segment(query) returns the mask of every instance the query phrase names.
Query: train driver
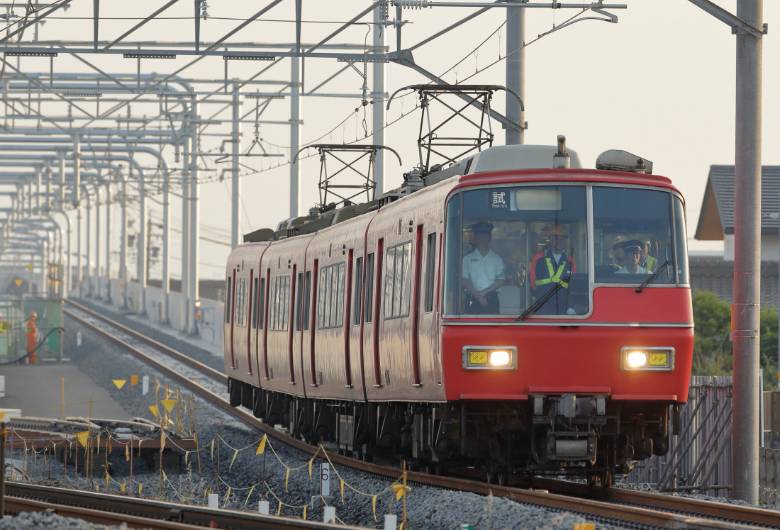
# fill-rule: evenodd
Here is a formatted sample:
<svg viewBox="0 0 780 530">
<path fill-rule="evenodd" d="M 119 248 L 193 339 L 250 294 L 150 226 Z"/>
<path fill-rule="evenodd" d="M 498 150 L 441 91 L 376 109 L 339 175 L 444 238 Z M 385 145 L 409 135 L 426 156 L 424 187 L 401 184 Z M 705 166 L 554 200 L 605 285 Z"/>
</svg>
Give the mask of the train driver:
<svg viewBox="0 0 780 530">
<path fill-rule="evenodd" d="M 486 222 L 478 222 L 471 226 L 473 237 L 474 250 L 463 258 L 462 278 L 467 295 L 466 312 L 473 314 L 499 314 L 499 301 L 497 291 L 504 284 L 505 272 L 504 262 L 501 257 L 491 249 L 492 231 L 493 225 Z"/>
<path fill-rule="evenodd" d="M 619 274 L 647 274 L 648 270 L 641 265 L 642 255 L 642 245 L 640 241 L 636 240 L 630 240 L 624 244 L 625 257 L 623 266 L 618 269 L 616 273 Z"/>
<path fill-rule="evenodd" d="M 541 259 L 536 260 L 535 267 L 535 281 L 534 296 L 537 300 L 543 297 L 551 289 L 560 284 L 557 292 L 539 309 L 538 314 L 573 314 L 573 309 L 568 308 L 569 283 L 572 273 L 576 272 L 576 265 L 574 259 L 567 252 L 569 240 L 568 234 L 563 226 L 557 224 L 552 227 L 550 243 Z"/>
</svg>

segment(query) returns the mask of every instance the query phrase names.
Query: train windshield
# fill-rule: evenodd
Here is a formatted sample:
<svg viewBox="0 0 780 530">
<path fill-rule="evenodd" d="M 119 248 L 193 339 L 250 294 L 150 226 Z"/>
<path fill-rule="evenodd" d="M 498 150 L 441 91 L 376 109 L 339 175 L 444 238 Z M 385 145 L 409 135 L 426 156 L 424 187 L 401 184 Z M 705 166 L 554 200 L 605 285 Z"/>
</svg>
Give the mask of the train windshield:
<svg viewBox="0 0 780 530">
<path fill-rule="evenodd" d="M 636 188 L 592 186 L 593 235 L 588 230 L 588 190 L 586 185 L 553 185 L 469 189 L 452 197 L 447 208 L 444 308 L 447 315 L 552 315 L 566 317 L 586 316 L 591 310 L 591 279 L 597 284 L 625 284 L 637 286 L 648 280 L 651 286 L 687 283 L 684 212 L 681 201 L 669 192 Z"/>
</svg>

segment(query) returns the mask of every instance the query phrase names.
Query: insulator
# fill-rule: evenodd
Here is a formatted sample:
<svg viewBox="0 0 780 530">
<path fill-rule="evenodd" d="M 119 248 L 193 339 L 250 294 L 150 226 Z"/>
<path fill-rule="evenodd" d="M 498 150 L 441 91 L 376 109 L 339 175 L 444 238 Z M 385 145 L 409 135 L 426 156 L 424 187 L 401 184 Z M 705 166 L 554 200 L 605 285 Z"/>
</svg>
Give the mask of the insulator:
<svg viewBox="0 0 780 530">
<path fill-rule="evenodd" d="M 429 0 L 393 0 L 394 5 L 402 8 L 413 9 L 422 9 L 430 7 Z"/>
</svg>

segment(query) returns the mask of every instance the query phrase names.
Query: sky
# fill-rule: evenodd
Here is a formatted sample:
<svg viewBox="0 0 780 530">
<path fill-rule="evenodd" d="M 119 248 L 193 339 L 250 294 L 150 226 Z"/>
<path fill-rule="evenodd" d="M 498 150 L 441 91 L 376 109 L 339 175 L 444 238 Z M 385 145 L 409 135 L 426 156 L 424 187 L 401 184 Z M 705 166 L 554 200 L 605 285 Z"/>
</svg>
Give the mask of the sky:
<svg viewBox="0 0 780 530">
<path fill-rule="evenodd" d="M 685 0 L 625 0 L 629 9 L 612 11 L 620 18 L 617 24 L 594 21 L 581 22 L 536 40 L 537 36 L 574 13 L 561 10 L 529 9 L 527 14 L 526 49 L 526 143 L 553 144 L 558 133 L 566 135 L 568 146 L 578 152 L 585 167 L 592 167 L 598 154 L 606 149 L 625 149 L 654 161 L 654 173 L 669 176 L 687 199 L 688 235 L 693 238 L 710 164 L 734 164 L 735 39 L 729 28 Z M 241 232 L 273 226 L 288 215 L 288 167 L 268 168 L 289 159 L 289 134 L 287 125 L 263 125 L 259 134 L 267 151 L 284 155 L 278 159 L 242 159 L 248 166 L 242 179 Z M 494 9 L 416 51 L 415 61 L 438 75 L 464 59 L 444 77 L 452 83 L 482 69 L 505 53 L 504 30 L 495 31 L 505 17 L 504 9 Z M 301 146 L 331 130 L 321 141 L 353 141 L 363 136 L 364 124 L 360 98 L 307 98 L 301 104 Z M 230 209 L 229 181 L 201 185 L 202 242 L 200 263 L 202 277 L 220 278 L 229 248 Z M 770 32 L 764 39 L 763 164 L 779 164 L 780 123 L 777 119 L 780 103 L 774 95 L 780 92 L 780 37 L 773 31 L 780 18 L 780 2 L 766 1 L 763 13 Z M 368 0 L 304 1 L 303 41 L 316 42 L 369 5 Z M 414 113 L 387 127 L 384 142 L 402 154 L 402 168 L 388 158 L 385 166 L 386 190 L 400 184 L 402 172 L 416 164 L 418 115 Z M 238 42 L 293 42 L 293 1 L 285 0 L 233 38 Z M 404 46 L 415 43 L 472 11 L 466 8 L 404 10 Z M 219 2 L 209 1 L 209 18 L 202 22 L 202 41 L 213 41 L 265 4 L 265 1 Z M 40 39 L 91 39 L 91 1 L 74 0 L 72 8 L 40 29 Z M 192 20 L 165 18 L 146 25 L 131 40 L 192 40 Z M 102 2 L 103 17 L 142 17 L 163 4 L 162 0 L 138 0 L 134 2 Z M 301 213 L 317 202 L 318 159 L 314 157 L 301 162 Z M 344 65 L 333 59 L 305 61 L 305 84 L 309 89 Z M 406 67 L 389 63 L 386 73 L 386 92 L 426 80 Z M 204 58 L 181 75 L 219 80 L 224 76 L 222 58 Z M 327 85 L 328 90 L 360 95 L 363 79 L 350 70 Z M 86 57 L 110 72 L 135 72 L 136 62 L 117 56 Z M 475 75 L 469 82 L 504 85 L 504 61 Z M 368 25 L 355 25 L 333 41 L 357 43 L 371 42 Z M 168 73 L 192 58 L 171 60 L 142 62 L 142 71 Z M 127 20 L 104 20 L 100 38 L 111 39 L 134 23 Z M 289 119 L 289 101 L 280 99 L 270 105 L 264 117 L 274 120 Z M 75 58 L 59 55 L 55 69 L 60 72 L 83 72 L 89 70 Z M 230 64 L 229 77 L 245 78 L 267 64 Z M 279 61 L 261 78 L 287 80 L 290 70 L 289 61 Z M 413 106 L 413 96 L 392 105 L 385 118 L 391 122 Z M 26 72 L 48 70 L 48 59 L 25 58 L 21 64 Z M 166 11 L 166 17 L 191 17 L 191 1 Z M 253 125 L 242 126 L 242 146 L 245 151 L 254 137 Z M 222 137 L 203 137 L 201 149 L 216 151 Z M 689 240 L 691 250 L 715 250 L 722 245 Z M 493 124 L 497 145 L 504 141 L 500 124 Z M 386 28 L 386 44 L 395 44 L 395 29 Z M 720 1 L 718 5 L 735 12 L 736 1 Z M 173 257 L 178 255 L 179 233 L 173 232 Z M 229 123 L 209 129 L 217 134 L 229 132 Z M 498 95 L 493 107 L 503 113 L 504 99 Z M 180 224 L 178 205 L 174 204 L 173 221 Z M 367 130 L 371 128 L 370 105 L 365 116 Z M 249 99 L 242 104 L 245 113 L 255 104 Z M 179 261 L 173 260 L 173 276 L 178 276 Z M 136 107 L 135 112 L 151 114 L 155 110 Z M 153 204 L 153 217 L 160 219 L 159 208 Z"/>
</svg>

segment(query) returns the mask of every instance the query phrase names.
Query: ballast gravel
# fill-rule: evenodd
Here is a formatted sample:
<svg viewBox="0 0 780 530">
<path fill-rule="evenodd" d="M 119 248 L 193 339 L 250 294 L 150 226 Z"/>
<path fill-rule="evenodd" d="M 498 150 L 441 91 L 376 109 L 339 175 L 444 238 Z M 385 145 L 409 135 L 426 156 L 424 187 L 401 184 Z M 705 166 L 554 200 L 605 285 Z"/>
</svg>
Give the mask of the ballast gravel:
<svg viewBox="0 0 780 530">
<path fill-rule="evenodd" d="M 66 518 L 50 512 L 26 512 L 13 516 L 8 516 L 0 518 L 0 530 L 105 530 L 119 528 L 123 528 L 119 526 L 114 526 L 98 525 L 86 522 L 82 520 L 70 518 Z"/>
<path fill-rule="evenodd" d="M 307 518 L 322 521 L 324 503 L 321 497 L 316 462 L 311 481 L 308 470 L 308 455 L 268 438 L 284 465 L 280 465 L 269 446 L 261 456 L 256 455 L 255 448 L 262 435 L 199 399 L 196 430 L 201 444 L 200 460 L 193 455 L 188 458 L 190 470 L 165 469 L 169 484 L 161 494 L 159 469 L 142 469 L 136 461 L 132 478 L 143 485 L 143 495 L 176 502 L 186 499 L 189 503 L 206 504 L 207 491 L 220 494 L 220 507 L 257 510 L 259 500 L 269 500 L 271 514 L 277 513 L 279 498 L 285 504 L 280 511 L 282 516 L 301 517 L 303 504 L 307 504 Z M 576 523 L 593 521 L 587 517 L 514 502 L 509 500 L 412 484 L 406 499 L 410 527 L 449 530 L 467 523 L 481 529 L 572 529 Z M 148 408 L 154 399 L 154 380 L 176 389 L 176 383 L 163 377 L 93 331 L 70 318 L 66 318 L 65 352 L 99 386 L 107 390 L 131 417 L 151 418 Z M 391 480 L 340 467 L 336 470 L 346 484 L 342 501 L 338 478 L 332 478 L 329 504 L 335 506 L 338 519 L 344 523 L 368 527 L 382 527 L 383 514 L 394 513 L 401 517 L 404 502 L 396 500 L 391 490 Z M 62 480 L 61 463 L 50 463 L 32 470 L 31 479 L 92 490 L 104 491 L 104 474 L 97 470 L 94 477 L 74 479 L 71 471 L 68 481 Z M 117 389 L 111 379 L 126 378 L 131 374 L 150 375 L 152 391 L 146 396 L 141 396 L 140 387 Z M 202 360 L 209 354 L 184 341 L 172 341 L 168 335 L 159 331 L 153 338 Z M 112 479 L 120 481 L 127 479 L 130 471 L 126 463 L 119 462 L 111 468 Z M 614 529 L 626 527 L 598 522 L 597 528 Z M 376 520 L 372 506 L 372 495 L 376 495 Z M 76 335 L 80 331 L 82 338 L 81 346 L 76 346 Z M 137 323 L 127 320 L 126 325 L 138 329 Z M 219 434 L 230 446 L 216 440 Z M 137 493 L 136 483 L 128 492 Z M 229 487 L 231 497 L 225 503 Z M 52 480 L 47 480 L 50 468 Z M 236 454 L 234 448 L 244 449 Z"/>
</svg>

